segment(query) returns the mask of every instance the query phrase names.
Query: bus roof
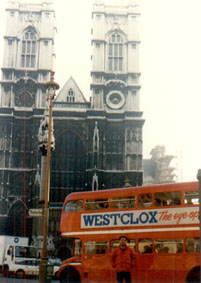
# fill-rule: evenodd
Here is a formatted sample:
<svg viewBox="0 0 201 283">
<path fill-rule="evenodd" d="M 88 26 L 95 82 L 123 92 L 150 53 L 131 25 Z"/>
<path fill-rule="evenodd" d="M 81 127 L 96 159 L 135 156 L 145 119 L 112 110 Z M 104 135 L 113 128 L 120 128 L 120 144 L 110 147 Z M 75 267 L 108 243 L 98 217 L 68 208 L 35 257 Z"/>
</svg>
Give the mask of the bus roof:
<svg viewBox="0 0 201 283">
<path fill-rule="evenodd" d="M 126 196 L 130 195 L 133 190 L 137 193 L 149 193 L 154 192 L 173 191 L 177 191 L 177 190 L 181 191 L 198 190 L 198 182 L 182 182 L 184 183 L 163 184 L 159 184 L 146 186 L 136 187 L 132 187 L 120 188 L 103 190 L 95 191 L 75 192 L 71 193 L 65 198 L 65 202 L 68 200 L 88 199 L 92 199 L 97 198 L 95 199 L 101 198 L 101 199 L 118 196 L 123 195 L 121 196 Z"/>
</svg>

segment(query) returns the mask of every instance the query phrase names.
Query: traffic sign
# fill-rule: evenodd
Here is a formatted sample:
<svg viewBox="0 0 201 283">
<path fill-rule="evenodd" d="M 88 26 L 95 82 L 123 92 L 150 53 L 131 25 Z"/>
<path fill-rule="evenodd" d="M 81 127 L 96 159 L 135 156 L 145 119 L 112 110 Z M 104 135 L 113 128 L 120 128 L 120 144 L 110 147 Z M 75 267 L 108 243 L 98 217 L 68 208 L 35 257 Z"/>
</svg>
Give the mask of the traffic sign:
<svg viewBox="0 0 201 283">
<path fill-rule="evenodd" d="M 42 209 L 40 208 L 36 208 L 34 209 L 29 209 L 29 216 L 39 217 L 42 216 Z"/>
</svg>

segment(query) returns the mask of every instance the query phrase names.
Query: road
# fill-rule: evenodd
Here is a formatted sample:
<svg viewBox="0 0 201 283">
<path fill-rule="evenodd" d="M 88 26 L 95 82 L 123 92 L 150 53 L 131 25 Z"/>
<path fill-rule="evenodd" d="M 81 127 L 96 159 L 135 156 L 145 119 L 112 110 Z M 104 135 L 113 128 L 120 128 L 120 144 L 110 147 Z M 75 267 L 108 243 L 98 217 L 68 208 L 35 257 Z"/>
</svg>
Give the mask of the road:
<svg viewBox="0 0 201 283">
<path fill-rule="evenodd" d="M 0 283 L 33 283 L 38 282 L 38 279 L 22 279 L 12 278 L 0 277 Z M 50 280 L 52 281 L 48 281 L 48 283 L 59 283 L 59 281 L 57 280 Z"/>
</svg>

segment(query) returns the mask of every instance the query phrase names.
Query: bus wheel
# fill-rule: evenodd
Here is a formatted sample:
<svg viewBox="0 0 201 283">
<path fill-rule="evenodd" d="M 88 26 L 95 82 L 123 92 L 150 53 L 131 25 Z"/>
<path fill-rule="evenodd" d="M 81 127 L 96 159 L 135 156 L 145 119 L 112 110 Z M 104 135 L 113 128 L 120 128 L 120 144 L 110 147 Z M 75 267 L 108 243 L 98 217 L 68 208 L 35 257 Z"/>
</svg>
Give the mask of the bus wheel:
<svg viewBox="0 0 201 283">
<path fill-rule="evenodd" d="M 63 283 L 81 283 L 80 276 L 79 272 L 74 268 L 73 267 L 69 267 L 65 269 L 60 275 L 60 282 Z"/>
<path fill-rule="evenodd" d="M 200 271 L 200 266 L 198 266 L 194 268 L 188 273 L 186 281 L 188 283 L 199 283 L 201 282 L 200 279 L 201 279 L 200 276 L 201 269 Z"/>
<path fill-rule="evenodd" d="M 25 277 L 25 273 L 24 270 L 20 270 L 22 269 L 16 271 L 16 277 L 19 278 L 24 278 Z"/>
</svg>

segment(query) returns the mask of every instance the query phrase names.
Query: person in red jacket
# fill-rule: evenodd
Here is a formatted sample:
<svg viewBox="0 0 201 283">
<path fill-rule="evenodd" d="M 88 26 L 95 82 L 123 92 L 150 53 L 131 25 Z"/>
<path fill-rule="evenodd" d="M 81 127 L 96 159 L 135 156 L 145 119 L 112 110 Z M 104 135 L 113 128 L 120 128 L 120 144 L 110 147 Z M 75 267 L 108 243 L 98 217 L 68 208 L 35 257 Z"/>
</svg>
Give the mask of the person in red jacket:
<svg viewBox="0 0 201 283">
<path fill-rule="evenodd" d="M 118 283 L 123 283 L 124 281 L 124 279 L 126 283 L 131 283 L 131 270 L 134 265 L 134 260 L 135 258 L 133 250 L 127 246 L 127 239 L 125 236 L 121 236 L 119 239 L 119 247 L 115 249 L 112 253 L 112 266 L 115 268 L 116 272 L 116 278 Z"/>
</svg>

